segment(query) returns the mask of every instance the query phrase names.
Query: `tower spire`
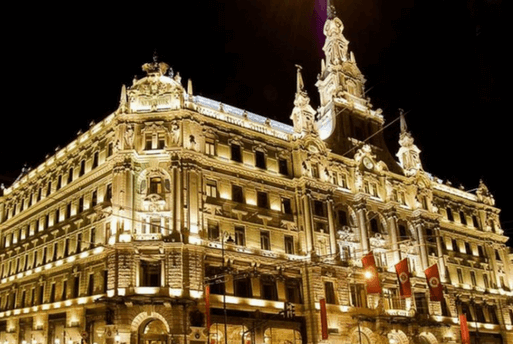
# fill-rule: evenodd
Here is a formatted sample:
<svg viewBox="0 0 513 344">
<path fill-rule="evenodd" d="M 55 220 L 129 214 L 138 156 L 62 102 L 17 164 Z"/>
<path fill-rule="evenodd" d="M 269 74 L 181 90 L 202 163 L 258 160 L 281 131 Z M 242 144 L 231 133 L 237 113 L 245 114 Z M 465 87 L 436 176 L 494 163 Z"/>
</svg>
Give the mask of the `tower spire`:
<svg viewBox="0 0 513 344">
<path fill-rule="evenodd" d="M 327 18 L 330 20 L 334 19 L 336 16 L 336 11 L 335 7 L 332 2 L 334 0 L 327 0 Z"/>
<path fill-rule="evenodd" d="M 304 88 L 304 84 L 301 72 L 302 67 L 296 64 L 297 72 L 297 89 L 294 102 L 294 108 L 290 117 L 293 121 L 294 126 L 294 130 L 297 134 L 301 135 L 312 134 L 317 134 L 317 130 L 315 120 L 316 111 L 312 108 L 310 104 L 310 100 Z"/>
<path fill-rule="evenodd" d="M 297 69 L 297 93 L 305 91 L 304 90 L 304 84 L 301 72 L 302 68 L 300 65 L 295 65 Z"/>
<path fill-rule="evenodd" d="M 400 117 L 400 125 L 401 135 L 402 135 L 408 132 L 407 124 L 405 118 L 404 111 L 403 109 L 399 109 Z"/>
</svg>

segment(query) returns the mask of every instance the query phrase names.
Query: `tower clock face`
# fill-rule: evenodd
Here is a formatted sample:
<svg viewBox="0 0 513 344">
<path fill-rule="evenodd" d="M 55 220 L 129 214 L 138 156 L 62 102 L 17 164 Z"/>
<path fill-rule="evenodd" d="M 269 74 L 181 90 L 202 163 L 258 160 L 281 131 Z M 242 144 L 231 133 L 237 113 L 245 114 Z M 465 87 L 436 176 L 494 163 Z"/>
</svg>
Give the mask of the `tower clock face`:
<svg viewBox="0 0 513 344">
<path fill-rule="evenodd" d="M 373 168 L 373 162 L 367 157 L 366 156 L 363 160 L 363 163 L 366 168 L 370 170 L 371 169 Z"/>
<path fill-rule="evenodd" d="M 326 139 L 332 134 L 334 127 L 334 119 L 333 121 L 331 110 L 330 110 L 320 118 L 317 125 L 318 125 L 319 135 L 322 141 Z"/>
</svg>

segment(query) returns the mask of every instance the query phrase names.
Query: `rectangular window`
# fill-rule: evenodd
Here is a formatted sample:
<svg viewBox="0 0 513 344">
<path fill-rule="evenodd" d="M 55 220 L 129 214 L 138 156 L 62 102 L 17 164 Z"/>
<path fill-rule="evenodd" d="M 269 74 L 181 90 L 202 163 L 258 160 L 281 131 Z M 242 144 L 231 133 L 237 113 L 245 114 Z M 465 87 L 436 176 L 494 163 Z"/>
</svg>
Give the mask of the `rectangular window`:
<svg viewBox="0 0 513 344">
<path fill-rule="evenodd" d="M 69 170 L 67 183 L 69 184 L 70 183 L 73 181 L 73 168 L 70 168 Z"/>
<path fill-rule="evenodd" d="M 93 207 L 97 205 L 97 190 L 95 190 L 92 192 L 91 199 L 91 207 Z"/>
<path fill-rule="evenodd" d="M 459 216 L 460 214 L 460 220 L 461 224 L 466 226 L 467 224 L 466 216 L 465 213 L 464 213 L 460 211 Z"/>
<path fill-rule="evenodd" d="M 449 221 L 453 222 L 454 220 L 453 216 L 452 209 L 448 207 L 449 208 L 446 208 L 447 217 L 448 221 Z"/>
<path fill-rule="evenodd" d="M 285 235 L 284 238 L 284 249 L 286 254 L 294 254 L 294 238 L 291 236 Z"/>
<path fill-rule="evenodd" d="M 96 152 L 93 154 L 93 158 L 92 167 L 93 169 L 97 167 L 98 167 L 99 161 L 99 154 L 100 153 Z"/>
<path fill-rule="evenodd" d="M 141 275 L 140 286 L 145 287 L 159 287 L 161 283 L 161 265 L 160 261 L 148 261 L 142 260 L 140 264 L 141 270 Z"/>
<path fill-rule="evenodd" d="M 490 287 L 489 282 L 488 276 L 487 274 L 483 274 L 483 280 L 484 286 L 487 290 Z"/>
<path fill-rule="evenodd" d="M 462 271 L 461 269 L 457 269 L 458 282 L 461 284 L 463 284 L 464 283 Z"/>
<path fill-rule="evenodd" d="M 251 279 L 248 277 L 245 278 L 238 279 L 234 279 L 233 284 L 234 282 L 234 295 L 238 297 L 243 297 L 247 298 L 252 297 Z"/>
<path fill-rule="evenodd" d="M 301 303 L 301 281 L 298 279 L 287 279 L 285 282 L 286 301 L 293 303 Z"/>
<path fill-rule="evenodd" d="M 44 300 L 44 290 L 45 292 L 44 284 L 42 285 L 40 285 L 39 290 L 38 299 L 38 303 L 39 305 L 43 304 Z"/>
<path fill-rule="evenodd" d="M 288 175 L 288 161 L 285 159 L 279 159 L 278 161 L 279 173 L 283 175 Z"/>
<path fill-rule="evenodd" d="M 260 235 L 261 245 L 261 249 L 264 250 L 269 250 L 271 249 L 270 240 L 270 233 L 267 231 L 261 231 Z"/>
<path fill-rule="evenodd" d="M 339 225 L 343 226 L 347 226 L 348 224 L 348 220 L 346 211 L 342 210 L 338 210 L 337 214 L 338 216 L 338 221 Z"/>
<path fill-rule="evenodd" d="M 292 214 L 291 200 L 288 198 L 283 198 L 282 196 L 281 201 L 281 208 L 283 213 L 286 214 Z"/>
<path fill-rule="evenodd" d="M 261 295 L 262 299 L 269 300 L 277 300 L 277 291 L 276 284 L 275 280 L 271 277 L 267 278 L 267 276 L 262 276 L 261 281 Z"/>
<path fill-rule="evenodd" d="M 63 301 L 67 299 L 67 280 L 64 280 L 62 284 L 62 288 L 61 301 Z"/>
<path fill-rule="evenodd" d="M 241 147 L 237 144 L 231 144 L 231 160 L 234 161 L 238 162 L 242 162 L 242 156 Z"/>
<path fill-rule="evenodd" d="M 232 185 L 232 199 L 234 202 L 243 203 L 244 203 L 244 198 L 243 189 L 241 186 L 237 185 Z"/>
<path fill-rule="evenodd" d="M 216 181 L 211 180 L 207 180 L 206 183 L 206 193 L 207 197 L 217 198 L 217 185 Z"/>
<path fill-rule="evenodd" d="M 153 135 L 150 133 L 145 135 L 145 150 L 152 150 L 153 142 Z"/>
<path fill-rule="evenodd" d="M 258 191 L 257 194 L 257 206 L 263 208 L 268 208 L 269 204 L 268 203 L 268 194 L 265 192 Z"/>
<path fill-rule="evenodd" d="M 480 228 L 478 219 L 479 218 L 475 215 L 472 216 L 473 225 L 474 227 L 479 229 Z"/>
<path fill-rule="evenodd" d="M 425 293 L 414 293 L 416 309 L 419 314 L 429 314 L 428 304 L 427 301 Z"/>
<path fill-rule="evenodd" d="M 365 285 L 363 284 L 351 284 L 350 287 L 350 298 L 351 306 L 356 307 L 367 307 L 367 301 Z"/>
<path fill-rule="evenodd" d="M 219 226 L 218 222 L 212 221 L 213 220 L 208 220 L 208 225 L 207 223 L 208 229 L 208 238 L 211 240 L 219 240 L 220 233 L 219 230 Z"/>
<path fill-rule="evenodd" d="M 158 177 L 152 177 L 151 179 L 150 177 L 149 190 L 149 194 L 160 194 L 163 192 L 162 183 L 162 178 Z"/>
<path fill-rule="evenodd" d="M 92 274 L 89 274 L 88 283 L 88 287 L 87 291 L 89 296 L 94 295 L 94 289 L 95 291 L 94 284 L 94 273 L 90 273 Z"/>
<path fill-rule="evenodd" d="M 324 202 L 318 200 L 314 200 L 314 215 L 322 217 L 325 217 L 325 209 Z"/>
<path fill-rule="evenodd" d="M 82 160 L 80 164 L 79 176 L 83 176 L 85 173 L 85 160 Z"/>
<path fill-rule="evenodd" d="M 319 168 L 317 164 L 312 164 L 311 167 L 311 173 L 313 178 L 319 178 Z"/>
<path fill-rule="evenodd" d="M 112 184 L 108 184 L 106 187 L 106 191 L 104 201 L 109 202 L 111 201 L 112 195 Z"/>
<path fill-rule="evenodd" d="M 164 149 L 165 147 L 165 134 L 163 133 L 158 133 L 157 138 L 157 149 Z"/>
<path fill-rule="evenodd" d="M 55 302 L 55 283 L 53 283 L 51 284 L 50 295 L 49 302 L 51 303 Z"/>
<path fill-rule="evenodd" d="M 471 282 L 473 286 L 476 286 L 477 285 L 476 276 L 476 275 L 474 271 L 470 271 Z"/>
<path fill-rule="evenodd" d="M 215 156 L 215 141 L 212 139 L 206 139 L 205 142 L 205 154 L 213 156 Z"/>
<path fill-rule="evenodd" d="M 245 246 L 245 227 L 241 226 L 235 226 L 235 244 L 241 246 Z"/>
<path fill-rule="evenodd" d="M 73 298 L 78 298 L 80 295 L 80 278 L 79 276 L 75 276 L 74 279 L 73 294 Z"/>
<path fill-rule="evenodd" d="M 266 160 L 265 153 L 257 150 L 256 152 L 255 150 L 255 166 L 259 168 L 266 169 Z"/>
</svg>

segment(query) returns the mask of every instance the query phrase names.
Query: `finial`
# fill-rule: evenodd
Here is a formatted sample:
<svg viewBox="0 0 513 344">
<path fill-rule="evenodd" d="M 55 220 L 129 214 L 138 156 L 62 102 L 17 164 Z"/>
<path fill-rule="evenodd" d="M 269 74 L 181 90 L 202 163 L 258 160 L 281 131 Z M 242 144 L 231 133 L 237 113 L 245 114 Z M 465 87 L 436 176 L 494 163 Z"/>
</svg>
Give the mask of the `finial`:
<svg viewBox="0 0 513 344">
<path fill-rule="evenodd" d="M 301 72 L 302 68 L 300 65 L 295 65 L 297 69 L 297 92 L 302 92 L 304 89 L 304 84 Z"/>
<path fill-rule="evenodd" d="M 405 120 L 404 110 L 403 109 L 399 109 L 400 117 L 400 125 L 401 133 L 406 133 L 408 128 Z"/>
<path fill-rule="evenodd" d="M 156 63 L 158 62 L 158 56 L 157 51 L 158 50 L 154 49 L 153 56 L 153 62 Z"/>
<path fill-rule="evenodd" d="M 327 19 L 330 20 L 335 18 L 336 16 L 336 11 L 335 7 L 332 3 L 332 0 L 327 0 Z"/>
</svg>

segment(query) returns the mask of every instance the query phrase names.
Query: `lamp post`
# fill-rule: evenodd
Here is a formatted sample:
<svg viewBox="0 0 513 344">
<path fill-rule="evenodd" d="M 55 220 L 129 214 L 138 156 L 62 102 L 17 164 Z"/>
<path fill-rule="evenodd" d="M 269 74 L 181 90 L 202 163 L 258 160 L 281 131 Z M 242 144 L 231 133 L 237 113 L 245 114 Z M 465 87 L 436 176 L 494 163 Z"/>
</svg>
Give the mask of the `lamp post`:
<svg viewBox="0 0 513 344">
<path fill-rule="evenodd" d="M 223 279 L 223 304 L 224 326 L 224 343 L 226 344 L 228 343 L 227 338 L 227 319 L 226 298 L 226 281 L 224 276 Z M 228 235 L 228 239 L 226 241 L 227 243 L 232 244 L 234 243 L 234 240 L 229 236 L 227 232 L 223 232 L 220 239 L 221 239 L 222 259 L 222 266 L 223 276 L 225 273 L 225 249 L 224 244 L 226 235 Z"/>
</svg>

